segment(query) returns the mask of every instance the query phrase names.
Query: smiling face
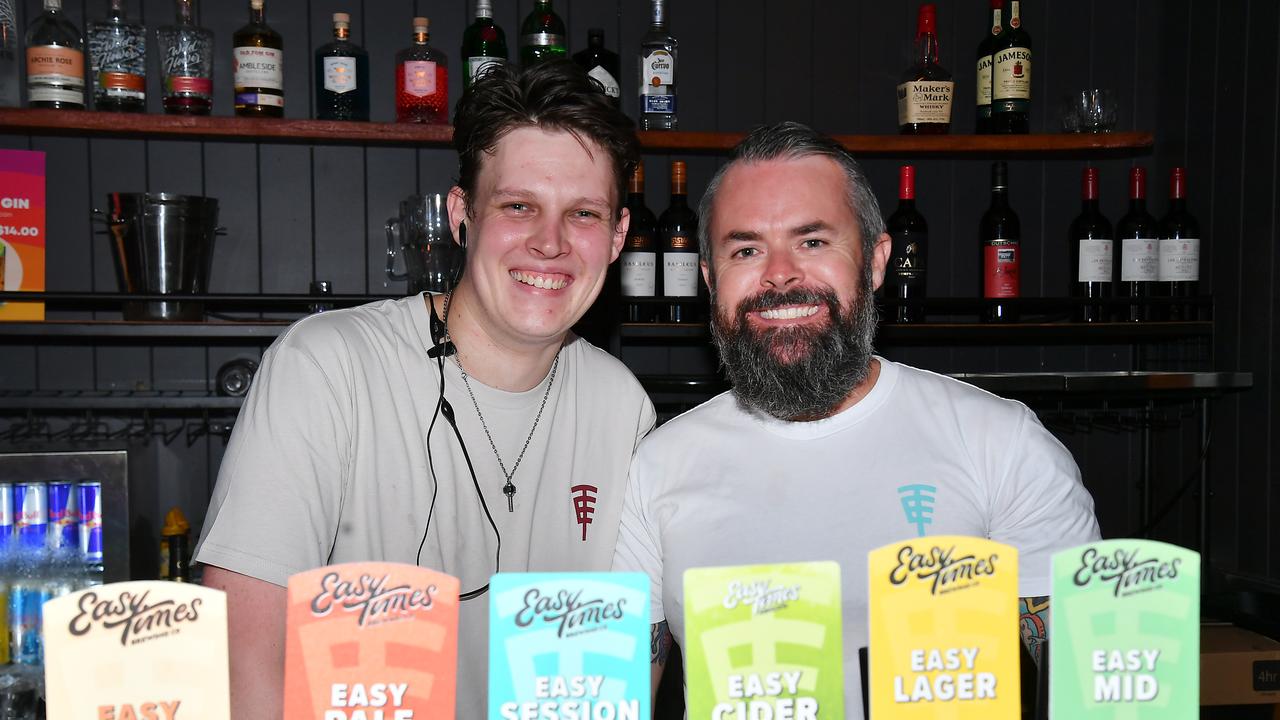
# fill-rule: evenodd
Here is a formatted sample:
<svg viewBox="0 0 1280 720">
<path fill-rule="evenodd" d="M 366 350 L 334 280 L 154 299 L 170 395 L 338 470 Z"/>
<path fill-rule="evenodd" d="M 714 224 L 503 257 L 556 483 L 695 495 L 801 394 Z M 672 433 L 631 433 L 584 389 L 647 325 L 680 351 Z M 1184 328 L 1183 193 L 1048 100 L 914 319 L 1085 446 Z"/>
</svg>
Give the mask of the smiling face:
<svg viewBox="0 0 1280 720">
<path fill-rule="evenodd" d="M 714 312 L 712 328 L 724 364 L 740 398 L 774 416 L 788 420 L 821 418 L 839 409 L 841 404 L 868 375 L 876 312 L 870 292 L 882 282 L 889 251 L 888 235 L 878 237 L 869 263 L 864 262 L 859 225 L 848 198 L 848 180 L 840 165 L 824 156 L 734 164 L 723 176 L 712 207 L 709 229 L 712 262 L 703 268 L 713 292 Z"/>
<path fill-rule="evenodd" d="M 588 141 L 586 147 L 569 133 L 522 126 L 501 139 L 480 170 L 468 215 L 465 211 L 461 190 L 455 187 L 450 195 L 450 218 L 457 238 L 459 222 L 466 218 L 468 247 L 465 272 L 456 293 L 468 296 L 470 309 L 492 341 L 509 347 L 559 344 L 570 327 L 584 314 L 601 290 L 608 265 L 619 255 L 629 219 L 624 211 L 621 222 L 613 220 L 618 204 L 615 174 L 608 154 Z"/>
</svg>

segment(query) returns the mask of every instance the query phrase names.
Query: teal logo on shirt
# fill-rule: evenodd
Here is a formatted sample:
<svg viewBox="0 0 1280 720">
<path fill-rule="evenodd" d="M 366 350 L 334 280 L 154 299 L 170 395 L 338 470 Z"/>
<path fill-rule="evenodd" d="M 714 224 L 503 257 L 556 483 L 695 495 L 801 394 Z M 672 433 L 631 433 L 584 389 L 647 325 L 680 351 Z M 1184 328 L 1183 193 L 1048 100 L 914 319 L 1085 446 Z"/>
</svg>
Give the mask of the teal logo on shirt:
<svg viewBox="0 0 1280 720">
<path fill-rule="evenodd" d="M 931 524 L 937 488 L 935 486 L 920 484 L 908 484 L 897 488 L 903 510 L 908 523 L 916 526 L 918 536 L 923 538 L 926 534 L 925 527 Z"/>
</svg>

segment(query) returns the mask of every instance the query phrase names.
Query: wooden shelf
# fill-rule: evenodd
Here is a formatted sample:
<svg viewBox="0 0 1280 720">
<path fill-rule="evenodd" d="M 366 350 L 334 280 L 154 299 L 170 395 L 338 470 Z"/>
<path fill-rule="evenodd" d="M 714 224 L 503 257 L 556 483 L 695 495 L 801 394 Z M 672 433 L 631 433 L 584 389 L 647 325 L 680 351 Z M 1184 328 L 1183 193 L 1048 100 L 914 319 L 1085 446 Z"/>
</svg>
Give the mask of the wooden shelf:
<svg viewBox="0 0 1280 720">
<path fill-rule="evenodd" d="M 1212 335 L 1212 321 L 1188 321 L 1182 322 L 1109 323 L 1035 322 L 999 324 L 993 323 L 935 323 L 901 324 L 883 323 L 878 327 L 876 344 L 888 347 L 951 344 L 982 344 L 986 343 L 1021 344 L 1103 343 L 1108 344 L 1125 344 L 1208 337 Z M 623 340 L 654 342 L 706 342 L 710 339 L 707 325 L 700 323 L 674 324 L 668 323 L 622 323 L 618 331 Z"/>
<path fill-rule="evenodd" d="M 0 133 L 118 137 L 145 139 L 211 139 L 312 144 L 449 146 L 452 138 L 452 126 L 397 123 L 145 114 L 133 114 L 35 109 L 0 109 Z M 1152 148 L 1153 134 L 1140 131 L 1102 134 L 972 135 L 914 136 L 892 135 L 840 135 L 835 138 L 856 155 L 902 155 L 1099 154 L 1135 152 Z M 719 153 L 729 150 L 744 137 L 745 133 L 640 131 L 638 135 L 645 150 Z"/>
</svg>

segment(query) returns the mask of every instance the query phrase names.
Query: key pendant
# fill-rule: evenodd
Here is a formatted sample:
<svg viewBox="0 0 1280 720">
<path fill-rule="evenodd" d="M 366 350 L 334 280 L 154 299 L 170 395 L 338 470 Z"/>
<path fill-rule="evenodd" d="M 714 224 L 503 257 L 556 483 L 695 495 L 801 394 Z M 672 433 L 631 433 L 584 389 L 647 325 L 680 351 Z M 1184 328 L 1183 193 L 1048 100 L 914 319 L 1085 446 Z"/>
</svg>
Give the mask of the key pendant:
<svg viewBox="0 0 1280 720">
<path fill-rule="evenodd" d="M 509 512 L 514 512 L 514 495 L 517 489 L 509 480 L 503 488 L 503 492 L 507 496 Z"/>
</svg>

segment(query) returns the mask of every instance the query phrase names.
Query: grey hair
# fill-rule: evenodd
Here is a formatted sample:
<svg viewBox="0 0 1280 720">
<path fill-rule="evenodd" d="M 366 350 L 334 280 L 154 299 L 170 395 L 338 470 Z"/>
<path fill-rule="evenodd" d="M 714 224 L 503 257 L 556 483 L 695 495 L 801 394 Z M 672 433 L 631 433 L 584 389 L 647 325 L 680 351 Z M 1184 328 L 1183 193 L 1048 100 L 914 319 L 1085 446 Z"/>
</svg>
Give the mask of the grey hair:
<svg viewBox="0 0 1280 720">
<path fill-rule="evenodd" d="M 699 205 L 699 248 L 702 260 L 713 270 L 710 230 L 711 213 L 717 191 L 726 173 L 736 164 L 760 162 L 782 159 L 786 160 L 817 156 L 830 158 L 840 166 L 846 177 L 848 202 L 857 220 L 862 247 L 863 264 L 869 265 L 877 239 L 885 230 L 885 224 L 875 195 L 865 175 L 856 161 L 837 141 L 799 122 L 787 121 L 773 125 L 757 127 L 731 151 L 728 162 L 719 169 L 706 188 Z"/>
</svg>

